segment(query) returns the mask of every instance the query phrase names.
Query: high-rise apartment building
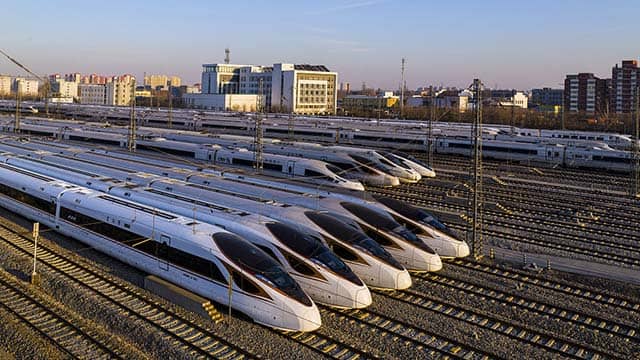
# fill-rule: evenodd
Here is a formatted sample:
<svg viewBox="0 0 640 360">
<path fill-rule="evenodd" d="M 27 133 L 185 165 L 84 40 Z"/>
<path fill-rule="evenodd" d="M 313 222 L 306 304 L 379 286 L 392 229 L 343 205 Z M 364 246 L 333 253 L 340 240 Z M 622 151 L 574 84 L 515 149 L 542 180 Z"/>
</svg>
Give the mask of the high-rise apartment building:
<svg viewBox="0 0 640 360">
<path fill-rule="evenodd" d="M 607 80 L 598 78 L 593 73 L 580 73 L 576 75 L 567 75 L 564 84 L 564 108 L 570 112 L 584 112 L 590 114 L 600 113 L 606 110 L 608 102 Z"/>
<path fill-rule="evenodd" d="M 322 65 L 293 64 L 279 63 L 272 66 L 239 65 L 229 64 L 204 64 L 202 76 L 202 94 L 254 94 L 262 96 L 264 104 L 267 108 L 303 114 L 334 114 L 336 110 L 337 94 L 337 73 L 331 71 Z"/>
<path fill-rule="evenodd" d="M 51 84 L 51 90 L 53 95 L 65 98 L 77 98 L 78 94 L 78 83 L 72 81 L 68 81 L 60 79 Z"/>
<path fill-rule="evenodd" d="M 105 85 L 106 99 L 106 105 L 126 106 L 130 104 L 132 99 L 135 97 L 135 77 L 129 75 L 115 76 Z"/>
<path fill-rule="evenodd" d="M 636 60 L 626 60 L 622 62 L 622 66 L 615 65 L 612 69 L 610 107 L 610 111 L 618 113 L 629 113 L 633 111 L 635 106 L 635 99 L 640 83 L 640 69 Z"/>
<path fill-rule="evenodd" d="M 0 75 L 0 96 L 4 96 L 9 95 L 11 94 L 12 86 L 12 78 L 9 76 Z"/>
<path fill-rule="evenodd" d="M 14 91 L 17 91 L 20 95 L 25 96 L 38 96 L 39 81 L 37 80 L 21 78 L 16 78 L 14 82 Z"/>
</svg>

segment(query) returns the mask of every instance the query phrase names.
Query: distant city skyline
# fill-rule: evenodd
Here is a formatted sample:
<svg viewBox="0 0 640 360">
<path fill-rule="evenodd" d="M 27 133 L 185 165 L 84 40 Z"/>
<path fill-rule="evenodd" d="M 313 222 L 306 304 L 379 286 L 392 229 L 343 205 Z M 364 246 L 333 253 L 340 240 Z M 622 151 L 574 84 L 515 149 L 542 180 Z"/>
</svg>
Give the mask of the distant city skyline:
<svg viewBox="0 0 640 360">
<path fill-rule="evenodd" d="M 339 73 L 339 82 L 349 82 L 352 89 L 359 89 L 364 81 L 368 87 L 394 90 L 400 86 L 400 62 L 403 57 L 407 59 L 405 76 L 408 89 L 431 85 L 467 87 L 476 76 L 489 87 L 528 89 L 542 87 L 561 88 L 565 74 L 590 72 L 602 77 L 609 77 L 613 66 L 625 59 L 637 59 L 640 54 L 634 38 L 640 27 L 635 19 L 639 6 L 636 1 L 622 0 L 610 3 L 596 0 L 543 0 L 532 3 L 515 3 L 499 0 L 479 2 L 464 0 L 453 3 L 420 1 L 330 0 L 319 3 L 302 3 L 288 0 L 276 2 L 238 1 L 231 3 L 149 1 L 129 2 L 117 0 L 106 3 L 90 3 L 73 0 L 49 1 L 5 3 L 5 38 L 0 47 L 38 74 L 69 73 L 116 75 L 131 73 L 142 83 L 143 73 L 177 75 L 187 84 L 199 83 L 202 63 L 223 63 L 225 47 L 231 48 L 231 63 L 270 65 L 279 62 L 322 64 Z M 0 58 L 0 74 L 26 75 L 23 71 L 5 59 Z"/>
</svg>

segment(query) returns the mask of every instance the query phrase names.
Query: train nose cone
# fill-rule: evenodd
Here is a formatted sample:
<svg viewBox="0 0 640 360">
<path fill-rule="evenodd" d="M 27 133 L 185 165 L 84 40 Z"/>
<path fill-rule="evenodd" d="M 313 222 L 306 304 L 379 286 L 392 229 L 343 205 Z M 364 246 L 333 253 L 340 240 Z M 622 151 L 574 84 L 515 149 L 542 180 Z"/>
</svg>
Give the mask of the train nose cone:
<svg viewBox="0 0 640 360">
<path fill-rule="evenodd" d="M 321 319 L 320 315 L 319 310 L 315 304 L 308 310 L 303 312 L 299 318 L 299 331 L 308 332 L 316 330 L 321 326 Z"/>
<path fill-rule="evenodd" d="M 400 185 L 400 181 L 398 177 L 392 176 L 388 176 L 387 179 L 387 186 L 398 186 Z"/>
<path fill-rule="evenodd" d="M 411 278 L 407 270 L 404 271 L 399 273 L 396 278 L 396 289 L 400 290 L 409 288 L 411 286 L 412 282 Z"/>
<path fill-rule="evenodd" d="M 467 243 L 463 241 L 458 247 L 458 252 L 457 257 L 465 257 L 469 255 L 470 255 L 470 249 Z"/>
<path fill-rule="evenodd" d="M 441 270 L 443 266 L 440 256 L 433 256 L 429 259 L 428 270 L 429 272 L 433 272 Z"/>
<path fill-rule="evenodd" d="M 357 308 L 364 308 L 372 304 L 372 299 L 370 291 L 367 287 L 363 287 L 365 288 L 358 290 L 356 294 L 354 307 Z"/>
</svg>

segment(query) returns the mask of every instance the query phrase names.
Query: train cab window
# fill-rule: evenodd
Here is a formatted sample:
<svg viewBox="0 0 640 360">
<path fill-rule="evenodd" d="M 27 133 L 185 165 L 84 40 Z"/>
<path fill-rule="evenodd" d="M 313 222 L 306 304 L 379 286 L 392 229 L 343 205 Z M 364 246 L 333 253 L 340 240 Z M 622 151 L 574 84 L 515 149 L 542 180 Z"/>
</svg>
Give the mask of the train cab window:
<svg viewBox="0 0 640 360">
<path fill-rule="evenodd" d="M 217 233 L 211 236 L 214 241 L 229 260 L 264 283 L 285 293 L 292 298 L 308 306 L 312 305 L 311 301 L 291 276 L 284 271 L 278 262 L 252 244 L 235 235 L 228 233 Z"/>
<path fill-rule="evenodd" d="M 274 252 L 268 247 L 267 246 L 254 244 L 255 245 L 266 253 L 274 259 L 280 263 L 280 261 Z"/>
<path fill-rule="evenodd" d="M 315 270 L 294 256 L 290 254 L 284 253 L 285 257 L 294 270 L 304 275 L 308 276 L 317 277 L 322 277 Z"/>
<path fill-rule="evenodd" d="M 250 294 L 259 296 L 264 297 L 268 297 L 268 295 L 261 290 L 256 284 L 243 275 L 236 271 L 232 271 L 232 277 L 235 284 L 242 290 Z"/>
<path fill-rule="evenodd" d="M 354 253 L 350 250 L 337 243 L 333 243 L 331 247 L 332 247 L 333 252 L 341 258 L 347 261 L 358 262 L 362 262 L 360 258 Z"/>
</svg>

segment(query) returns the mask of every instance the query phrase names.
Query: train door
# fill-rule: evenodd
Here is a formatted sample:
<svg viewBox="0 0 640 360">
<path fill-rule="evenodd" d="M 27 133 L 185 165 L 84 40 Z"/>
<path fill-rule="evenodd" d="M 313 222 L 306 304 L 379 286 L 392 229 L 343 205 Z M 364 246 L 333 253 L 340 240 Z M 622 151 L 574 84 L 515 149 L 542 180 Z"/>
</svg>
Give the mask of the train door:
<svg viewBox="0 0 640 360">
<path fill-rule="evenodd" d="M 160 269 L 164 270 L 168 270 L 169 266 L 169 249 L 171 245 L 171 238 L 165 235 L 161 235 L 160 242 L 158 246 L 158 257 L 159 265 Z"/>
<path fill-rule="evenodd" d="M 287 163 L 287 172 L 290 177 L 293 177 L 295 173 L 295 161 L 289 160 Z"/>
</svg>

